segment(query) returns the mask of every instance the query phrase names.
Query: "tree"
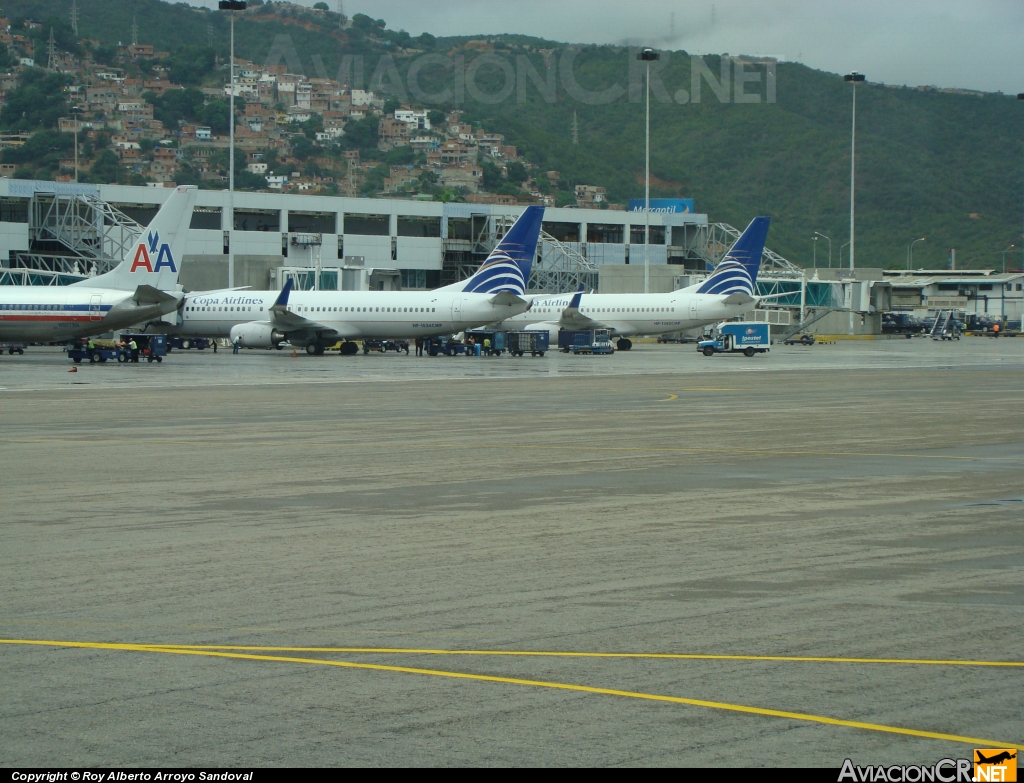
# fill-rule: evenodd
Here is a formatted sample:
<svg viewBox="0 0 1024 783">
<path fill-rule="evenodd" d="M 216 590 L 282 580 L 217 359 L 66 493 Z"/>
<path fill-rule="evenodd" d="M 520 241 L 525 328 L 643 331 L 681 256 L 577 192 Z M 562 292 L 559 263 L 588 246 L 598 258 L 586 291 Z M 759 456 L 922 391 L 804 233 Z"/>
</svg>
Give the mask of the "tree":
<svg viewBox="0 0 1024 783">
<path fill-rule="evenodd" d="M 20 86 L 8 95 L 6 104 L 0 112 L 0 125 L 6 128 L 20 130 L 30 130 L 55 127 L 59 118 L 67 112 L 67 103 L 64 95 L 65 77 L 60 74 L 46 74 L 43 70 L 34 68 L 24 72 Z"/>
<path fill-rule="evenodd" d="M 212 72 L 215 66 L 215 49 L 190 45 L 186 45 L 173 50 L 167 58 L 161 62 L 169 69 L 171 81 L 187 86 L 200 84 L 204 76 Z"/>
<path fill-rule="evenodd" d="M 228 132 L 228 119 L 229 109 L 228 104 L 223 101 L 215 100 L 204 106 L 201 110 L 199 116 L 200 121 L 205 125 L 209 126 L 214 134 L 223 134 Z"/>
<path fill-rule="evenodd" d="M 393 115 L 395 111 L 402 107 L 400 102 L 395 96 L 390 96 L 385 102 L 383 108 L 384 115 Z"/>
<path fill-rule="evenodd" d="M 522 162 L 514 161 L 508 164 L 507 169 L 508 174 L 507 177 L 510 182 L 521 183 L 527 179 L 529 175 L 526 168 Z"/>
<path fill-rule="evenodd" d="M 495 164 L 485 159 L 481 164 L 483 175 L 483 185 L 486 190 L 492 192 L 496 192 L 505 182 L 500 170 Z"/>
<path fill-rule="evenodd" d="M 108 149 L 104 149 L 97 156 L 91 168 L 89 179 L 94 182 L 110 184 L 116 184 L 121 171 L 120 162 L 117 155 L 112 151 Z"/>
<path fill-rule="evenodd" d="M 318 115 L 312 115 L 310 119 L 300 124 L 300 126 L 306 137 L 311 140 L 315 140 L 316 136 L 316 133 L 323 131 L 323 125 L 321 117 Z"/>
<path fill-rule="evenodd" d="M 443 126 L 447 120 L 447 115 L 442 111 L 435 109 L 429 111 L 428 115 L 428 119 L 432 128 Z"/>
<path fill-rule="evenodd" d="M 329 7 L 326 3 L 321 1 L 316 3 L 312 7 L 315 9 L 324 11 L 328 11 Z"/>
<path fill-rule="evenodd" d="M 304 135 L 292 136 L 292 150 L 295 157 L 301 160 L 305 160 L 315 152 L 315 145 Z"/>
<path fill-rule="evenodd" d="M 344 127 L 345 132 L 344 139 L 346 144 L 349 148 L 368 149 L 376 149 L 379 137 L 379 119 L 373 116 L 368 116 L 362 119 L 348 121 Z"/>
<path fill-rule="evenodd" d="M 154 106 L 154 118 L 163 122 L 165 126 L 171 129 L 177 128 L 183 120 L 198 120 L 203 109 L 205 98 L 202 92 L 193 86 L 182 90 L 169 90 L 161 96 L 157 96 L 150 92 L 144 93 L 143 98 Z"/>
</svg>

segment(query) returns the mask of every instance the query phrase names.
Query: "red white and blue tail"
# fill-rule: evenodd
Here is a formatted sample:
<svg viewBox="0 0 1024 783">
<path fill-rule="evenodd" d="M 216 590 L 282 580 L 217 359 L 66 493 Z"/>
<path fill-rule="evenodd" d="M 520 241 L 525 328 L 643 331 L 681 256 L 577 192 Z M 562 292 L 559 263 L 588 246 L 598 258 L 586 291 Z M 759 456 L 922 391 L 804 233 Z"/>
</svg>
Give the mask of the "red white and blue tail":
<svg viewBox="0 0 1024 783">
<path fill-rule="evenodd" d="M 105 274 L 78 282 L 73 285 L 120 290 L 136 290 L 139 286 L 146 285 L 161 291 L 173 291 L 177 288 L 178 276 L 187 241 L 187 236 L 197 191 L 195 186 L 178 186 L 171 194 L 117 267 Z"/>
</svg>

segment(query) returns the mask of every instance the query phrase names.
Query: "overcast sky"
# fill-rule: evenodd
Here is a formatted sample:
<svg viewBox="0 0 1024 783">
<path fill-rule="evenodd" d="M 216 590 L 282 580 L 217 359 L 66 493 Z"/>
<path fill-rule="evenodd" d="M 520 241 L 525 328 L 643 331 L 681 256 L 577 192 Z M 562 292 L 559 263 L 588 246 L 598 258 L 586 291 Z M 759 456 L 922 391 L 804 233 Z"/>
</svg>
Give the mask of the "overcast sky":
<svg viewBox="0 0 1024 783">
<path fill-rule="evenodd" d="M 386 20 L 389 28 L 443 35 L 522 33 L 560 41 L 587 43 L 632 43 L 687 50 L 692 53 L 771 55 L 833 72 L 863 71 L 871 80 L 903 85 L 931 85 L 1013 93 L 1024 92 L 1024 3 L 1019 0 L 862 0 L 850 3 L 792 0 L 685 2 L 678 0 L 647 0 L 641 3 L 622 0 L 444 0 L 342 0 L 346 15 L 360 12 Z M 212 6 L 212 0 L 191 0 L 197 5 Z M 338 0 L 326 0 L 333 11 L 338 9 Z M 301 0 L 307 6 L 315 0 Z"/>
</svg>

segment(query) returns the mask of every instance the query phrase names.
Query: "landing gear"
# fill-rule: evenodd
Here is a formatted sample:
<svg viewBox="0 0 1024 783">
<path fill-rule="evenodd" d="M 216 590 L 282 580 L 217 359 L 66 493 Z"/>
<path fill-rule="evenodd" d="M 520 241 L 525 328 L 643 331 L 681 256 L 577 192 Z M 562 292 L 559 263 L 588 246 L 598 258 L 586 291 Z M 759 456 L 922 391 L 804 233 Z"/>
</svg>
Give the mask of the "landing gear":
<svg viewBox="0 0 1024 783">
<path fill-rule="evenodd" d="M 324 345 L 319 343 L 311 343 L 306 346 L 306 351 L 308 355 L 313 355 L 320 356 L 324 355 L 325 349 Z"/>
<path fill-rule="evenodd" d="M 350 356 L 355 355 L 359 352 L 359 347 L 357 343 L 353 341 L 346 341 L 342 343 L 339 351 L 339 355 L 344 356 Z"/>
<path fill-rule="evenodd" d="M 621 338 L 617 340 L 616 346 L 618 350 L 623 351 L 627 351 L 631 349 L 632 345 L 631 340 L 625 338 Z"/>
</svg>

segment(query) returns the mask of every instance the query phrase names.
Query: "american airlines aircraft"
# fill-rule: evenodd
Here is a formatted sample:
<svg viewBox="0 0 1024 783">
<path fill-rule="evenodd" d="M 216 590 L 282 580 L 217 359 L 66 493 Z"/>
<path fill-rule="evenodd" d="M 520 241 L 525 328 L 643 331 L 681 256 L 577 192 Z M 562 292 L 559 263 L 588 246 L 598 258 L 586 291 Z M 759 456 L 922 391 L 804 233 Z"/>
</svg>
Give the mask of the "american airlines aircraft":
<svg viewBox="0 0 1024 783">
<path fill-rule="evenodd" d="M 430 291 L 371 292 L 367 291 L 292 291 L 290 280 L 282 291 L 220 291 L 188 294 L 182 306 L 180 325 L 167 331 L 179 335 L 238 337 L 245 348 L 271 348 L 287 341 L 313 355 L 323 354 L 326 346 L 343 340 L 341 354 L 354 354 L 357 350 L 354 338 L 416 338 L 452 333 L 512 317 L 530 307 L 524 295 L 535 255 L 544 209 L 535 205 L 527 208 L 472 277 L 458 283 Z M 163 332 L 163 325 L 157 323 L 154 328 Z"/>
<path fill-rule="evenodd" d="M 606 328 L 618 337 L 617 348 L 627 351 L 632 345 L 629 336 L 658 334 L 686 329 L 737 317 L 750 312 L 756 303 L 755 285 L 770 221 L 770 217 L 755 217 L 709 277 L 702 283 L 668 293 L 654 294 L 566 294 L 534 298 L 530 310 L 504 320 L 496 328 L 512 330 L 547 330 L 554 346 L 560 329 L 575 330 Z"/>
<path fill-rule="evenodd" d="M 177 309 L 184 295 L 177 290 L 178 271 L 184 251 L 196 193 L 195 186 L 180 186 L 173 192 L 117 267 L 105 274 L 67 286 L 0 286 L 0 340 L 16 342 L 62 342 L 115 330 L 156 319 Z"/>
</svg>

